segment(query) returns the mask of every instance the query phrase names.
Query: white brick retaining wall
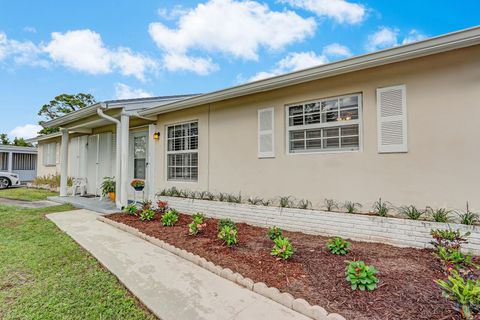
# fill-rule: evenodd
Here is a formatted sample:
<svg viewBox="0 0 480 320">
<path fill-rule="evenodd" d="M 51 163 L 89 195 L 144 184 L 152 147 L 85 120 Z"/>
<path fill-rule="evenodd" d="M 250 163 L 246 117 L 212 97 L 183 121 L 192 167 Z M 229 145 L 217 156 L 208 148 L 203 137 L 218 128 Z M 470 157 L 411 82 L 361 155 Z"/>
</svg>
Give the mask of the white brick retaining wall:
<svg viewBox="0 0 480 320">
<path fill-rule="evenodd" d="M 277 226 L 288 231 L 298 231 L 310 234 L 329 236 L 339 236 L 353 240 L 384 243 L 402 247 L 410 247 L 421 248 L 430 247 L 431 238 L 430 229 L 460 229 L 463 234 L 468 231 L 472 234 L 468 237 L 469 243 L 463 246 L 464 250 L 480 256 L 480 228 L 476 226 L 469 226 L 452 223 L 441 223 L 426 221 L 420 221 L 397 218 L 388 218 L 357 214 L 353 214 L 289 208 L 284 208 L 231 203 L 215 201 L 160 196 L 158 200 L 167 201 L 170 207 L 187 214 L 193 214 L 199 212 L 204 213 L 207 217 L 220 218 L 230 218 L 236 222 L 243 222 L 262 227 Z"/>
</svg>

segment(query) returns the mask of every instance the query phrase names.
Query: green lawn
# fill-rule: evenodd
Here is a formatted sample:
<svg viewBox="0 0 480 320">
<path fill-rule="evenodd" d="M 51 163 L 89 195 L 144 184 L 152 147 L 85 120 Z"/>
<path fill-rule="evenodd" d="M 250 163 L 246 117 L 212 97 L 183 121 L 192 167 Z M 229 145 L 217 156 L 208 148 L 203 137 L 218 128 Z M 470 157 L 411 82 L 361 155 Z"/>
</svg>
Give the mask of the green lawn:
<svg viewBox="0 0 480 320">
<path fill-rule="evenodd" d="M 41 209 L 24 209 L 17 207 L 0 206 L 0 319 L 150 319 L 154 319 L 119 282 L 113 275 L 101 267 L 99 263 L 44 216 L 47 213 L 70 210 L 69 204 Z"/>
<path fill-rule="evenodd" d="M 31 201 L 44 200 L 50 196 L 55 196 L 59 193 L 51 191 L 39 189 L 25 188 L 10 188 L 6 189 L 0 190 L 0 198 L 5 198 L 22 200 Z"/>
</svg>

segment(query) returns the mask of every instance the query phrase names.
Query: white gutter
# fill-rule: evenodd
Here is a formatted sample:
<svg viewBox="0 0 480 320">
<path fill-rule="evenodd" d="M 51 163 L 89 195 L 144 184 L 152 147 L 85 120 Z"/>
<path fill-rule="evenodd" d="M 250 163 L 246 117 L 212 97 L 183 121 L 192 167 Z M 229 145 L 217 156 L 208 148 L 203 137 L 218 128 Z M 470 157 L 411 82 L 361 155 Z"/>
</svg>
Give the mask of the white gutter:
<svg viewBox="0 0 480 320">
<path fill-rule="evenodd" d="M 421 41 L 355 57 L 311 68 L 241 85 L 232 87 L 172 103 L 149 109 L 140 112 L 141 115 L 148 116 L 179 110 L 238 97 L 261 92 L 273 90 L 293 85 L 361 70 L 407 60 L 480 44 L 480 26 L 459 31 Z"/>
<path fill-rule="evenodd" d="M 106 104 L 102 103 L 98 109 L 97 107 L 97 113 L 100 117 L 116 124 L 116 157 L 115 180 L 116 202 L 116 206 L 121 209 L 121 197 L 123 196 L 121 193 L 121 150 L 120 146 L 121 142 L 121 123 L 119 120 L 112 117 L 108 115 L 104 114 L 103 109 L 106 109 Z"/>
</svg>

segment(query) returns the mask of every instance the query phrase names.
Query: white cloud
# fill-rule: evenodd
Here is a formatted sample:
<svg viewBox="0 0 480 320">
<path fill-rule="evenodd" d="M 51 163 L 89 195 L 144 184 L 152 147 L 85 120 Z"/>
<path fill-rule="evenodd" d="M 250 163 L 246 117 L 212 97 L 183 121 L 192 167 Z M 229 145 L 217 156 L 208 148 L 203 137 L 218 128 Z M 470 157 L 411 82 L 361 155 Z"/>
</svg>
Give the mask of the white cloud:
<svg viewBox="0 0 480 320">
<path fill-rule="evenodd" d="M 36 28 L 29 26 L 25 26 L 23 29 L 23 31 L 30 33 L 35 33 L 37 32 Z"/>
<path fill-rule="evenodd" d="M 178 62 L 183 59 L 187 64 L 183 69 L 205 74 L 216 69 L 213 62 L 207 57 L 189 57 L 189 51 L 202 50 L 211 53 L 219 53 L 238 58 L 249 60 L 257 60 L 259 49 L 279 50 L 292 43 L 303 40 L 307 37 L 313 35 L 316 25 L 314 18 L 304 18 L 292 11 L 273 11 L 265 4 L 261 4 L 252 0 L 241 1 L 231 0 L 210 0 L 190 10 L 180 12 L 179 14 L 176 28 L 170 28 L 160 22 L 150 23 L 149 32 L 152 38 L 165 55 L 164 61 L 166 70 L 179 70 Z"/>
<path fill-rule="evenodd" d="M 366 9 L 363 5 L 342 0 L 281 0 L 281 2 L 286 3 L 294 7 L 301 8 L 312 12 L 321 17 L 326 17 L 331 18 L 340 23 L 356 24 L 362 22 L 366 16 Z"/>
<path fill-rule="evenodd" d="M 17 64 L 24 64 L 38 66 L 36 65 L 44 66 L 48 66 L 48 61 L 44 59 L 40 58 L 42 52 L 40 48 L 31 41 L 19 41 L 8 38 L 4 32 L 0 31 L 0 62 L 10 60 Z"/>
<path fill-rule="evenodd" d="M 373 33 L 368 37 L 368 41 L 366 45 L 366 50 L 371 52 L 397 46 L 401 44 L 403 45 L 423 40 L 427 38 L 427 36 L 414 29 L 411 29 L 401 42 L 398 38 L 401 38 L 399 29 L 388 27 L 380 27 L 377 32 Z"/>
<path fill-rule="evenodd" d="M 149 92 L 145 91 L 142 89 L 136 89 L 122 83 L 117 83 L 115 86 L 115 95 L 116 99 L 130 99 L 137 98 L 152 97 L 153 95 Z"/>
<path fill-rule="evenodd" d="M 107 48 L 102 41 L 100 34 L 88 29 L 83 30 L 76 30 L 63 33 L 56 32 L 52 33 L 52 40 L 44 47 L 44 51 L 48 53 L 51 59 L 58 63 L 70 68 L 92 74 L 103 74 L 110 73 L 117 69 L 121 74 L 128 76 L 133 76 L 144 81 L 145 74 L 149 71 L 157 68 L 157 62 L 150 58 L 141 54 L 132 52 L 129 48 L 120 47 L 112 49 Z"/>
<path fill-rule="evenodd" d="M 366 46 L 366 51 L 375 51 L 391 47 L 398 45 L 398 33 L 399 33 L 398 29 L 391 28 L 387 27 L 381 27 L 379 30 L 368 37 L 368 42 Z"/>
<path fill-rule="evenodd" d="M 323 49 L 322 53 L 325 55 L 333 57 L 348 57 L 352 56 L 352 54 L 349 48 L 343 45 L 337 43 L 333 43 L 329 45 L 328 45 Z"/>
<path fill-rule="evenodd" d="M 318 55 L 312 51 L 306 52 L 294 52 L 290 53 L 284 58 L 277 62 L 277 63 L 273 69 L 269 71 L 263 71 L 256 74 L 248 79 L 247 82 L 255 81 L 264 79 L 278 75 L 286 73 L 300 70 L 328 63 L 328 57 L 324 55 Z"/>
<path fill-rule="evenodd" d="M 42 128 L 41 126 L 34 124 L 25 124 L 27 125 L 19 126 L 16 127 L 8 134 L 12 137 L 24 138 L 27 139 L 35 137 L 38 135 L 38 130 L 39 132 Z"/>
<path fill-rule="evenodd" d="M 412 29 L 404 39 L 403 38 L 402 44 L 407 44 L 423 40 L 427 38 L 427 36 L 419 32 L 418 30 Z"/>
</svg>

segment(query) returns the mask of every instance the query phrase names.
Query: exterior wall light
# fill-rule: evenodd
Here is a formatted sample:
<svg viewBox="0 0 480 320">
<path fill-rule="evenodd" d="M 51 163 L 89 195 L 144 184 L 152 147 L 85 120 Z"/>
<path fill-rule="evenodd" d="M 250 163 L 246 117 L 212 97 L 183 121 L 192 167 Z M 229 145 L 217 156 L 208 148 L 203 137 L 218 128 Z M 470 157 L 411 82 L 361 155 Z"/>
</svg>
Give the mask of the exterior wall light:
<svg viewBox="0 0 480 320">
<path fill-rule="evenodd" d="M 159 140 L 160 138 L 160 132 L 156 132 L 154 133 L 153 134 L 153 139 L 155 140 Z"/>
</svg>

